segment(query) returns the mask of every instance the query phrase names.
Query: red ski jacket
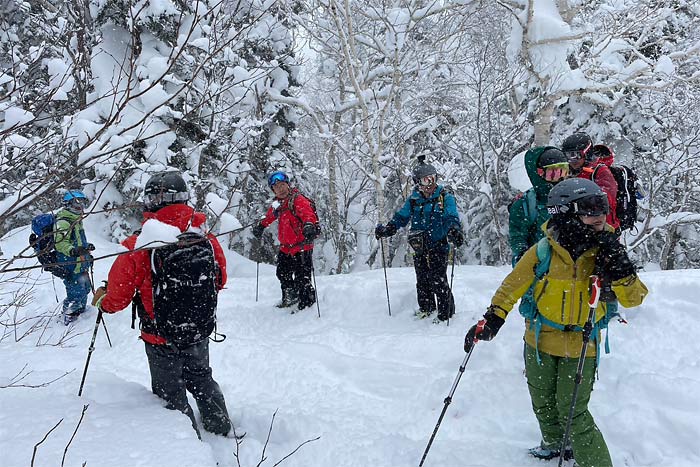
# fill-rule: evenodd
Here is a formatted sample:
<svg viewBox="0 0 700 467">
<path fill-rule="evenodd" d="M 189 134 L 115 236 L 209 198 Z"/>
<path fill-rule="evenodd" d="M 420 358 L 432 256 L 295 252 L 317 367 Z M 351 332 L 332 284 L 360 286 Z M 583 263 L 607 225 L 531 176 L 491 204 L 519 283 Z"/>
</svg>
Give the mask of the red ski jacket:
<svg viewBox="0 0 700 467">
<path fill-rule="evenodd" d="M 299 189 L 293 188 L 288 196 L 285 200 L 276 199 L 272 206 L 268 210 L 265 217 L 261 223 L 265 228 L 278 219 L 278 237 L 280 244 L 280 252 L 287 254 L 295 254 L 303 250 L 306 251 L 313 250 L 313 243 L 304 243 L 305 239 L 302 232 L 303 223 L 317 223 L 318 219 L 314 211 L 308 198 L 299 193 Z M 289 206 L 290 200 L 292 203 L 292 210 Z"/>
<path fill-rule="evenodd" d="M 151 268 L 149 249 L 134 250 L 138 235 L 134 234 L 123 241 L 122 245 L 131 251 L 119 255 L 111 267 L 108 277 L 107 291 L 99 307 L 106 313 L 116 313 L 129 306 L 138 290 L 147 317 L 141 316 L 141 320 L 154 318 Z M 149 219 L 155 219 L 161 222 L 177 227 L 183 232 L 192 227 L 196 229 L 204 229 L 206 219 L 205 215 L 184 204 L 174 204 L 163 208 L 154 213 L 144 212 L 144 222 Z M 226 260 L 222 249 L 216 237 L 211 234 L 206 234 L 213 248 L 215 259 L 219 266 L 220 275 L 217 279 L 217 287 L 220 291 L 225 285 L 227 280 L 226 267 Z M 147 343 L 158 345 L 167 343 L 164 338 L 143 329 L 151 330 L 155 327 L 146 325 L 142 321 L 141 330 L 141 338 Z"/>
<path fill-rule="evenodd" d="M 621 224 L 616 213 L 616 200 L 618 188 L 617 183 L 609 167 L 601 163 L 595 162 L 585 166 L 578 175 L 578 178 L 582 178 L 594 181 L 606 193 L 609 204 L 609 212 L 606 219 L 606 223 L 610 225 L 617 230 Z M 595 170 L 595 180 L 591 179 Z"/>
</svg>

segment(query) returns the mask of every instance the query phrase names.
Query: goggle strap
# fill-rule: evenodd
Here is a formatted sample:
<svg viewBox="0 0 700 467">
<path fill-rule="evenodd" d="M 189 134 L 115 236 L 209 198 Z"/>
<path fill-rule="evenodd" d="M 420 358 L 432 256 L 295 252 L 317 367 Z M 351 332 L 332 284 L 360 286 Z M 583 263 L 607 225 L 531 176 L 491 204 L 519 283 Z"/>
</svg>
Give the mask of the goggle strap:
<svg viewBox="0 0 700 467">
<path fill-rule="evenodd" d="M 157 205 L 165 203 L 172 203 L 185 201 L 189 201 L 189 193 L 185 192 L 178 192 L 176 193 L 161 193 L 145 195 L 144 200 L 146 204 L 153 205 Z"/>
</svg>

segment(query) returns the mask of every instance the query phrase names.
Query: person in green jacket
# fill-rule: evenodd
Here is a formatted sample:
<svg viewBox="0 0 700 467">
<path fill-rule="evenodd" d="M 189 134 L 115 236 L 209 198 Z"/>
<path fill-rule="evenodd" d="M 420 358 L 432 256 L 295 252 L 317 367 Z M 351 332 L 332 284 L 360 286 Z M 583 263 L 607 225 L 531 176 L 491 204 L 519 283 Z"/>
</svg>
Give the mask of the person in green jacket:
<svg viewBox="0 0 700 467">
<path fill-rule="evenodd" d="M 535 282 L 535 270 L 539 261 L 537 244 L 528 250 L 496 291 L 482 320 L 470 328 L 465 337 L 465 351 L 469 352 L 476 341 L 490 341 L 497 333 L 517 301 L 534 285 L 534 301 L 539 317 L 525 320 L 525 369 L 533 410 L 538 421 L 542 437 L 541 444 L 528 452 L 538 459 L 551 459 L 559 456 L 571 403 L 577 368 L 584 342 L 582 329 L 588 318 L 589 284 L 590 276 L 596 274 L 610 281 L 621 306 L 629 308 L 640 305 L 649 291 L 637 275 L 635 267 L 611 226 L 606 224 L 606 216 L 609 210 L 607 196 L 599 186 L 587 179 L 573 178 L 559 183 L 550 191 L 547 206 L 553 217 L 543 225 L 551 257 L 548 273 Z M 587 345 L 582 374 L 572 420 L 570 441 L 574 458 L 579 467 L 611 467 L 612 463 L 608 448 L 588 409 L 596 368 L 597 355 L 601 338 L 600 326 L 594 326 L 591 338 Z M 595 324 L 606 318 L 607 303 L 600 301 L 595 311 Z"/>
<path fill-rule="evenodd" d="M 547 197 L 552 187 L 560 181 L 568 177 L 569 173 L 569 165 L 567 159 L 562 151 L 552 146 L 542 146 L 531 148 L 525 155 L 525 167 L 532 186 L 509 206 L 509 242 L 512 253 L 512 265 L 514 266 L 527 250 L 544 236 L 544 232 L 540 229 L 543 223 L 550 218 L 546 208 Z"/>
<path fill-rule="evenodd" d="M 54 239 L 57 261 L 70 271 L 69 275 L 63 279 L 66 290 L 66 298 L 63 303 L 63 324 L 68 325 L 76 319 L 86 308 L 87 298 L 92 286 L 88 272 L 92 264 L 92 257 L 90 253 L 95 249 L 94 245 L 87 241 L 82 221 L 84 209 L 89 205 L 89 200 L 81 190 L 70 190 L 64 196 L 62 202 L 63 208 L 57 213 L 54 235 Z"/>
</svg>

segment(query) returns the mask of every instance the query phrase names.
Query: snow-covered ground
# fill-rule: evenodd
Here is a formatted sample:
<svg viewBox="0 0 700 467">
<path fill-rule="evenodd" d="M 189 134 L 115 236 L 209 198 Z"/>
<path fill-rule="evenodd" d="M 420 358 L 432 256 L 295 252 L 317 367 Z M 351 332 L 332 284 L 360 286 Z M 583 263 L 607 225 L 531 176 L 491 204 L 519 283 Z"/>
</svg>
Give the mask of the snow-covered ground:
<svg viewBox="0 0 700 467">
<path fill-rule="evenodd" d="M 495 288 L 510 268 L 456 266 L 454 284 L 458 313 L 448 327 L 415 320 L 415 278 L 412 268 L 388 269 L 392 316 L 388 315 L 383 271 L 377 270 L 346 275 L 317 277 L 321 319 L 315 307 L 294 315 L 273 307 L 280 293 L 273 266 L 260 265 L 259 300 L 255 301 L 255 264 L 228 252 L 230 282 L 219 298 L 219 331 L 227 335 L 225 342 L 211 345 L 211 364 L 238 430 L 248 432 L 239 449 L 240 466 L 256 466 L 260 460 L 273 413 L 278 412 L 262 465 L 273 465 L 305 441 L 316 437 L 282 464 L 303 467 L 346 467 L 417 466 L 464 356 L 462 344 L 465 331 L 483 313 Z M 136 330 L 131 330 L 129 309 L 106 318 L 113 345 L 110 349 L 102 329 L 98 335 L 82 398 L 77 394 L 95 320 L 94 311 L 76 322 L 62 346 L 54 345 L 67 329 L 55 320 L 25 336 L 8 334 L 0 342 L 0 387 L 17 374 L 31 372 L 18 385 L 36 385 L 67 375 L 38 389 L 23 386 L 0 389 L 0 466 L 30 466 L 34 448 L 61 419 L 62 423 L 36 448 L 35 466 L 59 466 L 85 405 L 89 406 L 65 456 L 65 466 L 236 466 L 234 440 L 206 434 L 200 443 L 184 414 L 167 410 L 151 392 L 146 358 Z M 614 323 L 610 334 L 612 353 L 603 357 L 590 408 L 608 443 L 616 466 L 700 466 L 700 320 L 696 296 L 700 283 L 700 270 L 642 272 L 651 294 L 641 307 L 626 311 L 629 324 Z M 477 345 L 426 461 L 425 466 L 555 466 L 528 457 L 525 450 L 540 441 L 523 374 L 522 349 L 523 321 L 514 313 L 494 341 Z M 32 301 L 19 311 L 19 318 L 61 308 L 46 272 L 34 290 Z M 7 257 L 26 246 L 27 228 L 11 232 L 0 244 Z M 118 248 L 98 238 L 98 228 L 88 224 L 88 234 L 102 255 Z M 110 260 L 95 264 L 95 281 L 106 278 Z M 2 301 L 20 284 L 9 283 L 2 277 Z M 55 283 L 59 301 L 64 297 L 63 286 Z"/>
</svg>

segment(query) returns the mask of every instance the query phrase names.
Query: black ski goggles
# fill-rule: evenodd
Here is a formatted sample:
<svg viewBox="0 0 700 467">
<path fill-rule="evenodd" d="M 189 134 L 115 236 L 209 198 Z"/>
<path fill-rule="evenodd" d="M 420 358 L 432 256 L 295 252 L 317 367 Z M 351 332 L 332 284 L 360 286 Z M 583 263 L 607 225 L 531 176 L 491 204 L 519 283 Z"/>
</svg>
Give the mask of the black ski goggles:
<svg viewBox="0 0 700 467">
<path fill-rule="evenodd" d="M 189 200 L 189 192 L 178 192 L 174 193 L 162 192 L 164 193 L 148 194 L 144 195 L 144 205 L 148 208 L 165 205 L 175 204 L 179 203 L 183 203 Z"/>
<path fill-rule="evenodd" d="M 573 202 L 574 211 L 577 215 L 594 217 L 602 215 L 607 215 L 609 211 L 609 205 L 607 195 L 603 194 L 598 195 L 593 195 Z"/>
<path fill-rule="evenodd" d="M 591 146 L 590 144 L 583 149 L 577 150 L 573 150 L 563 151 L 565 156 L 569 162 L 575 162 L 585 158 L 589 160 L 590 156 L 592 156 Z"/>
<path fill-rule="evenodd" d="M 591 195 L 563 205 L 548 206 L 547 209 L 550 215 L 571 213 L 576 215 L 594 217 L 602 215 L 607 215 L 609 211 L 609 206 L 607 196 L 603 193 L 595 195 Z"/>
</svg>

